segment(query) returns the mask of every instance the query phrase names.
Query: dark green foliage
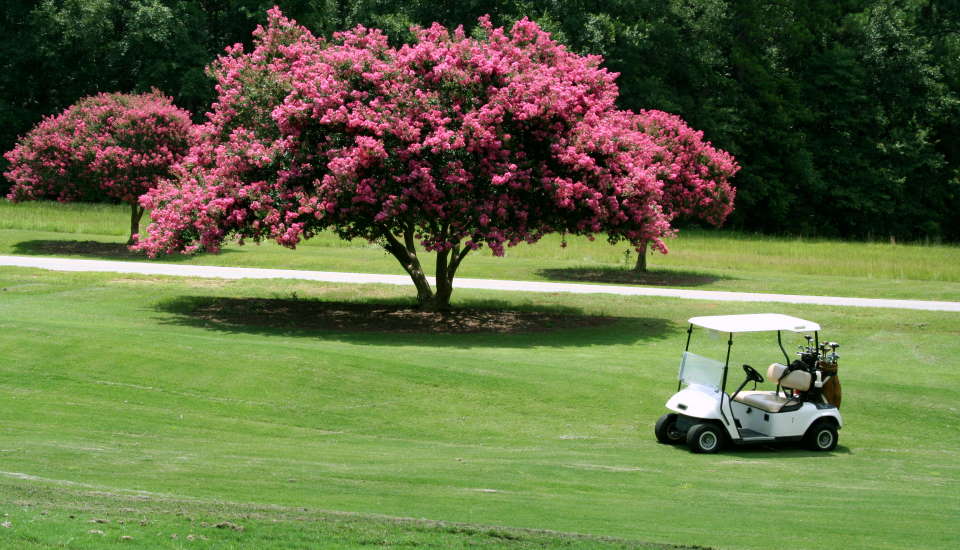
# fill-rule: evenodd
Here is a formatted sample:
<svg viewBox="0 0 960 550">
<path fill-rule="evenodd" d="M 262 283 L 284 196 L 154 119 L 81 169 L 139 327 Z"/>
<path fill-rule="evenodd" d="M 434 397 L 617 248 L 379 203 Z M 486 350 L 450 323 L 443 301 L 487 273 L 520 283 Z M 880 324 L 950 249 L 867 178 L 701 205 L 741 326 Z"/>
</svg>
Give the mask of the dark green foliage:
<svg viewBox="0 0 960 550">
<path fill-rule="evenodd" d="M 252 28 L 265 20 L 265 10 L 275 4 L 320 35 L 359 24 L 381 28 L 396 42 L 409 39 L 411 24 L 473 27 L 481 14 L 491 14 L 494 23 L 508 25 L 519 17 L 529 16 L 577 52 L 603 54 L 606 66 L 620 74 L 621 102 L 626 109 L 656 108 L 679 114 L 718 146 L 735 154 L 743 169 L 737 177 L 737 208 L 728 224 L 745 230 L 859 238 L 960 239 L 960 105 L 960 1 L 956 0 L 580 0 L 51 0 L 30 2 L 3 0 L 0 28 L 0 149 L 6 150 L 43 115 L 60 111 L 80 97 L 101 91 L 141 92 L 157 86 L 200 119 L 215 95 L 203 69 L 226 45 L 249 41 Z"/>
</svg>

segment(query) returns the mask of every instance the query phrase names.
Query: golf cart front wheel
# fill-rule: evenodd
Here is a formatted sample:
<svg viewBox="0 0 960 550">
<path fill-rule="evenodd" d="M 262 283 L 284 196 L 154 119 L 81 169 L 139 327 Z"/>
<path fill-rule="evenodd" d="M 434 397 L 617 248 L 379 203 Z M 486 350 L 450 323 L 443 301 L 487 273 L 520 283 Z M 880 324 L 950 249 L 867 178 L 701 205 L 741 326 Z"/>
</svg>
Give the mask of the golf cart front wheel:
<svg viewBox="0 0 960 550">
<path fill-rule="evenodd" d="M 656 423 L 655 428 L 655 434 L 658 442 L 665 444 L 677 444 L 682 442 L 683 434 L 677 429 L 677 414 L 669 413 L 660 417 Z"/>
<path fill-rule="evenodd" d="M 808 431 L 805 437 L 806 446 L 810 449 L 816 451 L 831 451 L 837 446 L 838 440 L 838 433 L 836 428 L 832 423 L 821 421 L 813 425 Z"/>
<path fill-rule="evenodd" d="M 696 453 L 715 453 L 719 451 L 723 444 L 723 435 L 718 427 L 712 424 L 697 424 L 690 429 L 687 434 L 687 443 L 690 450 Z"/>
</svg>

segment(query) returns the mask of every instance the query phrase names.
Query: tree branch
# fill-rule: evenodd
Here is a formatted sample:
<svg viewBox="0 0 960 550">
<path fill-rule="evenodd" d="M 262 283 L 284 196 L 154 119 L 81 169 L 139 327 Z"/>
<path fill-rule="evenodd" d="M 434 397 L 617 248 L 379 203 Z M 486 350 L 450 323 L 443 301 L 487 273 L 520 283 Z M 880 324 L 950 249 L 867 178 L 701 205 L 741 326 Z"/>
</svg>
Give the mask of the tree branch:
<svg viewBox="0 0 960 550">
<path fill-rule="evenodd" d="M 471 250 L 471 248 L 467 246 L 460 250 L 454 250 L 454 256 L 451 260 L 450 265 L 448 271 L 448 275 L 452 282 L 452 280 L 459 266 L 463 260 Z"/>
<path fill-rule="evenodd" d="M 387 242 L 384 246 L 385 249 L 395 257 L 409 274 L 413 275 L 411 260 L 405 247 L 399 241 L 389 230 L 386 230 L 381 233 Z"/>
<path fill-rule="evenodd" d="M 414 233 L 414 228 L 412 224 L 408 224 L 404 231 L 404 240 L 406 247 L 407 252 L 411 255 L 415 257 L 416 255 L 416 251 L 415 244 L 413 239 Z"/>
</svg>

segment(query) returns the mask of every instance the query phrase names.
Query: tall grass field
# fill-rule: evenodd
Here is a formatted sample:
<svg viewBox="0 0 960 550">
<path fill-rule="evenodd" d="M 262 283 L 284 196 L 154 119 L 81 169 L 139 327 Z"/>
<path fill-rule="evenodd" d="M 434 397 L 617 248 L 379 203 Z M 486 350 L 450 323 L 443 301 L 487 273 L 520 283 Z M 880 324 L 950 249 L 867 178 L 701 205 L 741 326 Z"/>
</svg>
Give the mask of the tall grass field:
<svg viewBox="0 0 960 550">
<path fill-rule="evenodd" d="M 226 281 L 0 267 L 0 548 L 606 548 L 857 549 L 955 548 L 960 540 L 960 319 L 957 314 L 864 308 L 726 303 L 670 299 L 456 290 L 454 304 L 482 320 L 484 312 L 505 311 L 542 320 L 538 325 L 458 333 L 418 328 L 391 320 L 390 307 L 412 303 L 412 289 L 371 285 L 337 285 L 292 281 Z M 656 443 L 652 427 L 676 387 L 677 368 L 690 316 L 774 311 L 820 322 L 823 338 L 840 342 L 844 426 L 836 451 L 818 454 L 790 445 L 731 448 L 712 456 Z M 799 262 L 769 288 L 824 287 L 824 294 L 848 294 L 869 287 L 900 290 L 901 297 L 953 296 L 958 290 L 951 246 L 817 242 L 690 232 L 675 240 L 671 255 L 652 259 L 663 280 L 725 290 L 778 276 L 772 264 L 750 259 L 766 250 L 781 260 L 798 248 L 828 266 L 814 251 L 832 249 L 865 266 L 871 256 L 917 259 L 900 274 L 803 273 Z M 106 207 L 2 204 L 0 211 L 2 253 L 45 254 L 71 249 L 76 256 L 148 261 L 123 255 L 123 211 Z M 586 277 L 585 270 L 625 270 L 622 252 L 604 243 L 573 240 L 563 249 L 555 241 L 509 251 L 507 258 L 472 257 L 473 275 L 509 278 Z M 178 260 L 186 262 L 396 272 L 375 248 L 324 236 L 296 251 L 256 245 Z M 738 335 L 730 363 L 762 366 L 782 359 L 774 336 Z M 724 247 L 743 262 L 739 269 L 692 263 Z M 720 355 L 725 339 L 697 333 L 691 346 L 705 355 Z M 29 226 L 32 212 L 45 210 L 52 225 Z M 73 232 L 89 211 L 100 212 L 100 220 Z M 922 260 L 924 250 L 945 263 Z"/>
</svg>

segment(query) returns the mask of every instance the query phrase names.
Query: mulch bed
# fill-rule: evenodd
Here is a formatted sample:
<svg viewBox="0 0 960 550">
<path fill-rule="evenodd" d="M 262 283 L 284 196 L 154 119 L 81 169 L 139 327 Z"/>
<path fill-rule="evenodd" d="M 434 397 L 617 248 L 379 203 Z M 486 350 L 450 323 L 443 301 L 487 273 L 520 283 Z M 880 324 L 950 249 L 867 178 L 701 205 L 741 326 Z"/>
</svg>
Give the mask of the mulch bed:
<svg viewBox="0 0 960 550">
<path fill-rule="evenodd" d="M 306 299 L 230 298 L 194 298 L 176 305 L 176 312 L 199 321 L 227 328 L 258 327 L 280 328 L 313 331 L 458 334 L 479 333 L 527 333 L 609 325 L 618 320 L 614 317 L 579 315 L 575 313 L 472 308 L 454 309 L 444 312 L 423 311 L 404 305 L 367 304 L 328 302 Z"/>
</svg>

